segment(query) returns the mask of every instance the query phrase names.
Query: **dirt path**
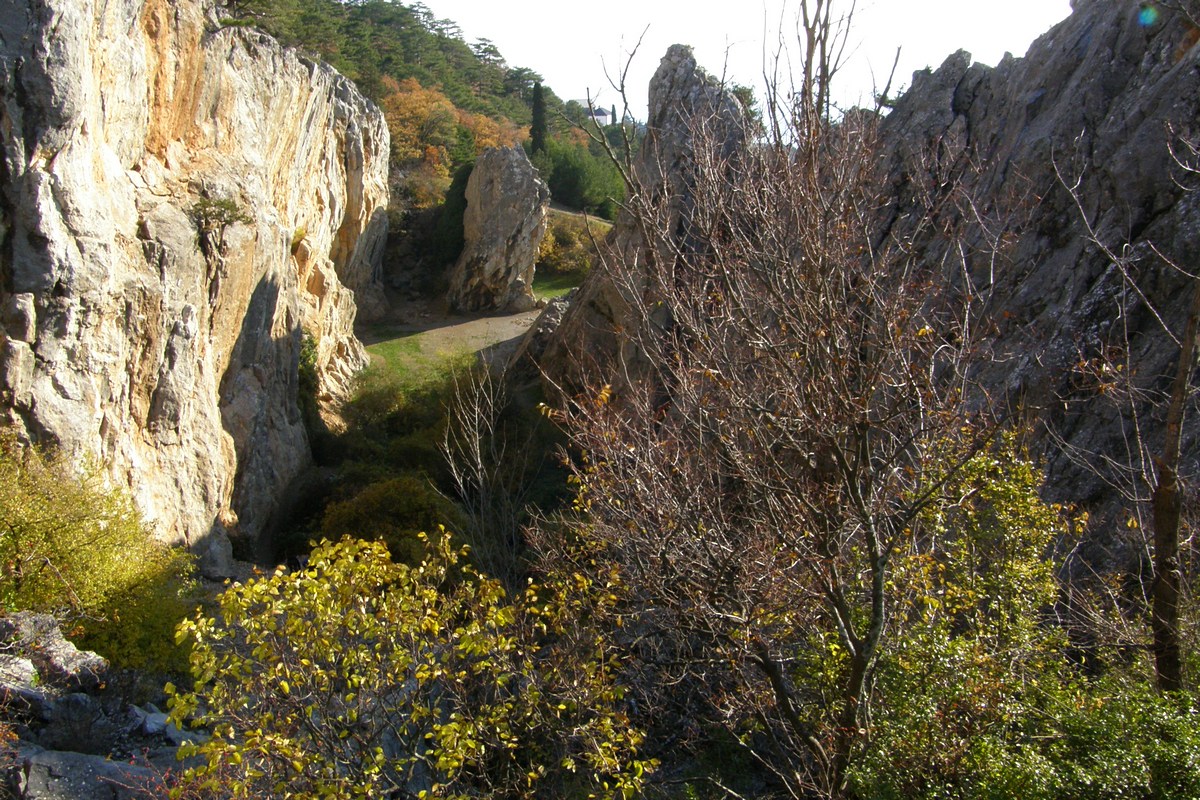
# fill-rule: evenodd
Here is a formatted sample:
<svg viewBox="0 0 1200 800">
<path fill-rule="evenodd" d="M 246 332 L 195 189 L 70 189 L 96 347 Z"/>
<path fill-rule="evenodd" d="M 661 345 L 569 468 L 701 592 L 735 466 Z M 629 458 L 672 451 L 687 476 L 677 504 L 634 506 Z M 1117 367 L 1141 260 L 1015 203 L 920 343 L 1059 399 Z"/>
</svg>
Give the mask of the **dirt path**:
<svg viewBox="0 0 1200 800">
<path fill-rule="evenodd" d="M 505 342 L 514 342 L 530 328 L 541 312 L 537 310 L 501 316 L 463 315 L 449 314 L 430 303 L 410 302 L 394 304 L 388 319 L 365 326 L 357 334 L 366 346 L 416 334 L 421 355 L 431 359 L 462 352 L 477 352 Z"/>
</svg>

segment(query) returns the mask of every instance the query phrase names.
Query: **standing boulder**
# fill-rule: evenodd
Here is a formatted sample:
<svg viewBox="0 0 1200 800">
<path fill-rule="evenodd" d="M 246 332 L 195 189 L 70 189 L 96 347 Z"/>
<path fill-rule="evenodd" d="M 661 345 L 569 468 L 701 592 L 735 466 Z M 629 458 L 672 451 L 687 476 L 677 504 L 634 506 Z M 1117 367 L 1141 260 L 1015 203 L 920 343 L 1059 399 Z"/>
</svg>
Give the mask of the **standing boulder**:
<svg viewBox="0 0 1200 800">
<path fill-rule="evenodd" d="M 448 300 L 452 310 L 469 312 L 493 311 L 514 313 L 533 309 L 536 303 L 532 288 L 537 252 L 546 230 L 550 192 L 520 147 L 490 149 L 480 156 L 469 179 L 466 190 L 467 207 L 464 217 L 464 250 L 452 272 Z"/>
</svg>

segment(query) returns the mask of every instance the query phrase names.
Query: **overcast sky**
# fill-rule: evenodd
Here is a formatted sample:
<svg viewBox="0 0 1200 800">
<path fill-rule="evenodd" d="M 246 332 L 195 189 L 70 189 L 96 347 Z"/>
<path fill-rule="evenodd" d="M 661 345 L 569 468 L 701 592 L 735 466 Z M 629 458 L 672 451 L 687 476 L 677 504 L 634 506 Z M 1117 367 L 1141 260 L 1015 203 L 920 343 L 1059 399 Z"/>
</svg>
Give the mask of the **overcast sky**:
<svg viewBox="0 0 1200 800">
<path fill-rule="evenodd" d="M 604 73 L 619 71 L 640 37 L 644 37 L 629 76 L 631 110 L 640 120 L 645 118 L 646 89 L 650 77 L 670 43 L 692 44 L 700 63 L 716 75 L 725 72 L 733 82 L 756 86 L 761 83 L 764 39 L 775 42 L 782 18 L 794 33 L 797 0 L 638 0 L 600 0 L 591 4 L 558 0 L 422 0 L 437 17 L 457 21 L 469 42 L 485 37 L 493 41 L 511 66 L 527 67 L 541 74 L 550 88 L 564 100 L 599 96 L 598 105 L 620 104 Z M 907 86 L 914 70 L 937 65 L 957 49 L 966 49 L 981 63 L 996 64 L 1007 50 L 1021 56 L 1032 41 L 1070 13 L 1068 0 L 858 0 L 857 21 L 851 37 L 855 58 L 837 94 L 844 102 L 871 98 L 872 74 L 881 88 L 898 46 L 903 49 L 895 88 Z"/>
</svg>

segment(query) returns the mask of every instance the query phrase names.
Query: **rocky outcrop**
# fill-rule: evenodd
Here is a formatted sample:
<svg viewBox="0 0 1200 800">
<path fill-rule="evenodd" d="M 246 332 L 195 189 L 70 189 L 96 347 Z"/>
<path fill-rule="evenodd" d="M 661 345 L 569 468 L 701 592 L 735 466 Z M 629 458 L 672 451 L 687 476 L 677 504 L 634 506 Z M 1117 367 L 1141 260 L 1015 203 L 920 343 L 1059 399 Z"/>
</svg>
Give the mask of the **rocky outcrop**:
<svg viewBox="0 0 1200 800">
<path fill-rule="evenodd" d="M 1200 138 L 1200 28 L 1182 16 L 1163 10 L 1153 21 L 1136 3 L 1076 1 L 1072 15 L 1031 45 L 1025 58 L 1008 57 L 994 68 L 972 63 L 968 53 L 953 54 L 939 69 L 915 74 L 910 88 L 881 123 L 882 212 L 880 236 L 890 233 L 923 253 L 927 264 L 959 263 L 943 277 L 947 282 L 968 283 L 978 299 L 972 312 L 979 356 L 974 377 L 990 402 L 1007 413 L 1021 416 L 1038 433 L 1049 475 L 1049 494 L 1092 511 L 1093 533 L 1086 554 L 1092 562 L 1125 561 L 1137 548 L 1124 549 L 1125 512 L 1118 512 L 1116 485 L 1130 485 L 1124 465 L 1138 469 L 1144 456 L 1161 449 L 1163 394 L 1171 384 L 1194 279 L 1175 266 L 1191 271 L 1200 250 L 1200 156 L 1187 144 Z M 560 385 L 577 385 L 581 359 L 619 359 L 622 368 L 608 374 L 637 375 L 629 302 L 602 270 L 595 270 L 548 341 L 538 363 Z M 684 48 L 671 48 L 651 86 L 650 156 L 639 168 L 686 198 L 688 109 L 721 102 L 713 81 L 702 77 Z M 944 192 L 933 237 L 911 240 L 910 210 L 928 208 L 929 193 Z M 654 253 L 638 252 L 635 234 L 619 224 L 609 244 L 653 268 Z M 1200 471 L 1200 429 L 1191 418 L 1185 432 L 1186 473 Z M 943 258 L 947 241 L 974 242 L 965 272 L 959 260 Z"/>
<path fill-rule="evenodd" d="M 464 249 L 451 274 L 448 298 L 451 309 L 470 312 L 490 311 L 516 313 L 534 309 L 535 303 L 532 287 L 537 253 L 546 230 L 550 191 L 530 163 L 521 147 L 489 149 L 477 160 L 466 187 L 467 206 L 464 217 Z"/>
<path fill-rule="evenodd" d="M 21 736 L 19 742 L 0 741 L 0 796 L 34 800 L 82 800 L 166 796 L 165 773 L 178 767 L 176 753 L 185 736 L 151 705 L 149 711 L 128 704 L 111 685 L 107 661 L 94 653 L 78 650 L 64 637 L 57 621 L 48 615 L 22 612 L 0 620 L 0 722 Z"/>
<path fill-rule="evenodd" d="M 332 68 L 305 59 L 252 29 L 222 28 L 203 0 L 33 0 L 2 4 L 0 35 L 0 406 L 25 435 L 107 463 L 114 484 L 128 488 L 148 523 L 162 540 L 192 546 L 211 575 L 228 573 L 231 536 L 247 543 L 247 555 L 263 555 L 278 496 L 311 459 L 297 401 L 299 356 L 305 335 L 314 338 L 320 396 L 329 401 L 342 393 L 366 357 L 352 330 L 357 308 L 376 308 L 382 296 L 376 278 L 386 231 L 388 134 L 381 114 Z"/>
<path fill-rule="evenodd" d="M 663 57 L 649 85 L 647 134 L 634 164 L 636 180 L 651 202 L 664 201 L 660 211 L 682 238 L 688 210 L 692 202 L 690 187 L 696 141 L 724 141 L 731 153 L 746 139 L 745 116 L 738 100 L 718 79 L 699 66 L 690 47 L 674 44 Z M 593 269 L 566 309 L 547 309 L 517 352 L 516 372 L 525 372 L 531 361 L 557 385 L 580 386 L 584 372 L 613 358 L 620 366 L 616 373 L 636 380 L 646 368 L 635 338 L 626 335 L 634 319 L 631 303 L 647 301 L 645 297 L 628 296 L 633 287 L 617 285 L 603 269 Z M 640 231 L 629 213 L 622 213 L 604 245 L 608 258 L 647 265 L 653 262 Z"/>
<path fill-rule="evenodd" d="M 1200 188 L 1176 158 L 1197 165 L 1185 142 L 1200 135 L 1200 31 L 1187 19 L 1165 12 L 1147 26 L 1137 4 L 1079 0 L 1069 18 L 1035 41 L 1023 59 L 1006 58 L 994 68 L 973 64 L 966 52 L 953 55 L 936 71 L 920 72 L 883 125 L 894 205 L 890 223 L 902 225 L 907 191 L 929 178 L 929 162 L 915 155 L 938 150 L 941 174 L 955 178 L 993 234 L 1003 234 L 995 254 L 973 219 L 960 219 L 958 225 L 974 228 L 980 247 L 966 277 L 981 298 L 978 322 L 983 354 L 976 378 L 992 397 L 1021 414 L 1041 433 L 1052 495 L 1093 510 L 1094 530 L 1092 560 L 1124 560 L 1125 511 L 1114 521 L 1114 486 L 1130 484 L 1117 464 L 1138 465 L 1137 434 L 1152 454 L 1162 447 L 1162 392 L 1170 385 L 1191 293 L 1191 278 L 1168 264 L 1168 260 L 1191 271 L 1200 248 Z M 1200 428 L 1191 420 L 1184 432 L 1189 474 L 1200 466 Z M 1123 390 L 1130 375 L 1137 390 L 1133 403 Z M 937 241 L 925 244 L 930 261 L 939 257 Z M 1126 256 L 1127 275 L 1109 255 Z"/>
<path fill-rule="evenodd" d="M 23 677 L 30 676 L 29 686 L 43 690 L 53 687 L 70 691 L 93 691 L 103 683 L 109 665 L 105 659 L 90 651 L 80 651 L 64 637 L 57 621 L 51 615 L 20 611 L 0 619 L 0 680 L 13 676 Z"/>
</svg>

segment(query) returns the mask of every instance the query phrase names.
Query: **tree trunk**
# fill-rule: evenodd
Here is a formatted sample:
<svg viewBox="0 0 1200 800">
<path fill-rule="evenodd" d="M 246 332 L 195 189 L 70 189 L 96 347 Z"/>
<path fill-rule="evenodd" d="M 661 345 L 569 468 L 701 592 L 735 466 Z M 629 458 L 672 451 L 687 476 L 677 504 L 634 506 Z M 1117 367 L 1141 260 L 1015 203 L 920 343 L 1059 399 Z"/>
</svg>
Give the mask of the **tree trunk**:
<svg viewBox="0 0 1200 800">
<path fill-rule="evenodd" d="M 1152 497 L 1155 553 L 1152 610 L 1153 649 L 1157 684 L 1160 691 L 1178 691 L 1184 687 L 1179 635 L 1179 613 L 1181 578 L 1179 551 L 1182 503 L 1178 482 L 1183 417 L 1190 392 L 1200 318 L 1200 280 L 1195 285 L 1175 377 L 1172 386 L 1166 421 L 1166 438 Z"/>
</svg>

